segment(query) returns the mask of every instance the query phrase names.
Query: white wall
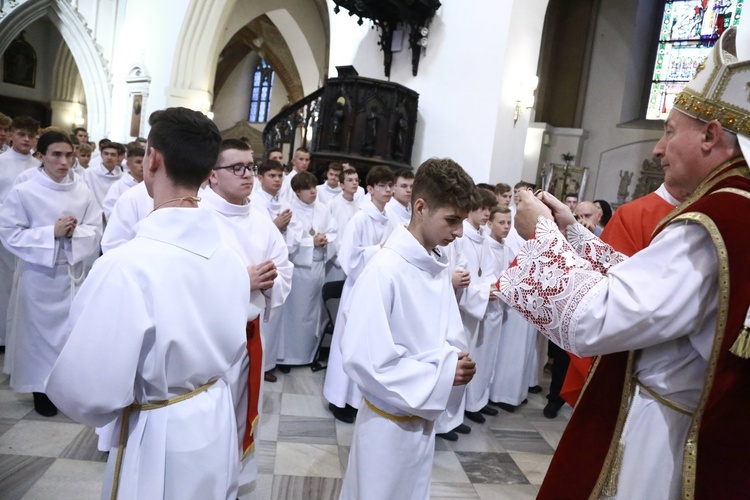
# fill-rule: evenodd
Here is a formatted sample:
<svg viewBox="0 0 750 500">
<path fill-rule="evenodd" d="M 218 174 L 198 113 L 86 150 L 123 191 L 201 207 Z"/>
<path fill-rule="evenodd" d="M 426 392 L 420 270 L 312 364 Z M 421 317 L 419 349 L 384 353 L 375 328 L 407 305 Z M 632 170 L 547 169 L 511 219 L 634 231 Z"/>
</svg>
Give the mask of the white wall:
<svg viewBox="0 0 750 500">
<path fill-rule="evenodd" d="M 596 24 L 593 49 L 582 123 L 582 128 L 589 132 L 579 163 L 592 169 L 586 195 L 587 199 L 604 199 L 615 202 L 620 169 L 633 172 L 633 187 L 637 179 L 639 169 L 644 159 L 651 158 L 651 150 L 661 134 L 661 124 L 632 123 L 622 126 L 622 120 L 633 118 L 629 115 L 634 93 L 638 95 L 642 88 L 627 80 L 633 67 L 633 59 L 649 57 L 642 51 L 642 41 L 634 28 L 639 24 L 638 13 L 643 11 L 644 3 L 651 3 L 655 0 L 636 0 L 625 2 L 618 0 L 602 0 Z"/>
<path fill-rule="evenodd" d="M 461 164 L 478 182 L 491 180 L 515 182 L 520 179 L 523 162 L 525 132 L 528 122 L 528 112 L 513 129 L 513 114 L 518 78 L 535 75 L 543 21 L 547 0 L 498 0 L 482 3 L 482 14 L 460 2 L 443 2 L 429 28 L 429 44 L 420 61 L 418 76 L 412 76 L 411 53 L 405 40 L 402 52 L 394 54 L 390 80 L 419 92 L 419 114 L 412 163 L 415 167 L 430 156 L 451 157 Z M 367 22 L 362 26 L 344 10 L 337 14 L 333 12 L 333 2 L 329 0 L 331 29 L 330 77 L 336 75 L 335 66 L 352 64 L 362 76 L 384 80 L 383 55 L 378 45 L 378 32 L 371 29 Z"/>
<path fill-rule="evenodd" d="M 234 69 L 225 82 L 220 91 L 215 97 L 213 106 L 214 120 L 220 131 L 233 127 L 237 121 L 246 121 L 248 117 L 251 94 L 253 75 L 258 59 L 257 52 L 250 52 Z"/>
<path fill-rule="evenodd" d="M 129 70 L 136 64 L 142 64 L 148 71 L 152 79 L 148 98 L 142 111 L 147 118 L 153 111 L 167 107 L 166 91 L 171 77 L 175 47 L 189 0 L 172 0 L 168 2 L 147 0 L 128 0 L 115 47 L 113 59 L 110 63 L 113 76 L 113 86 L 110 129 L 107 134 L 111 139 L 126 142 L 130 139 L 129 132 L 131 109 L 131 100 L 125 80 Z M 141 135 L 145 137 L 150 129 L 146 123 L 145 130 L 141 130 Z"/>
</svg>

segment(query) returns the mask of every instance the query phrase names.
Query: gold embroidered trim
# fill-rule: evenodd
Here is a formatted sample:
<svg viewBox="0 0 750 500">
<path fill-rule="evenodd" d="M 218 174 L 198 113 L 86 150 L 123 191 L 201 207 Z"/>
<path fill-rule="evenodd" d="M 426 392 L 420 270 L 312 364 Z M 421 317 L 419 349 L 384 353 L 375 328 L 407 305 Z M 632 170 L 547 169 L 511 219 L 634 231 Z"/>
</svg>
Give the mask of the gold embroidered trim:
<svg viewBox="0 0 750 500">
<path fill-rule="evenodd" d="M 136 410 L 145 411 L 163 408 L 183 401 L 191 398 L 198 394 L 202 393 L 215 384 L 216 380 L 213 380 L 187 393 L 163 401 L 142 404 L 134 403 L 124 408 L 120 431 L 117 455 L 114 472 L 112 489 L 110 499 L 116 500 L 118 493 L 120 474 L 129 425 L 129 418 L 132 411 Z"/>
<path fill-rule="evenodd" d="M 403 422 L 421 420 L 421 417 L 415 415 L 403 416 L 393 415 L 382 410 L 373 405 L 370 401 L 365 398 L 364 400 L 367 405 L 372 411 L 381 416 L 390 420 L 398 422 Z"/>
<path fill-rule="evenodd" d="M 674 107 L 686 114 L 699 120 L 707 122 L 712 120 L 716 120 L 721 124 L 723 128 L 740 135 L 746 136 L 750 134 L 750 115 L 745 111 L 740 108 L 723 101 L 706 98 L 686 88 L 674 99 Z M 723 81 L 719 84 L 727 85 Z M 726 74 L 726 78 L 732 75 Z"/>
<path fill-rule="evenodd" d="M 715 223 L 705 214 L 690 212 L 679 216 L 673 219 L 700 224 L 708 233 L 714 244 L 717 252 L 719 296 L 715 335 L 710 358 L 708 364 L 704 386 L 688 432 L 683 455 L 682 488 L 682 499 L 687 500 L 694 500 L 698 446 L 698 436 L 706 402 L 713 386 L 715 373 L 726 327 L 728 313 L 730 280 L 729 273 L 728 253 L 722 237 Z"/>
<path fill-rule="evenodd" d="M 617 467 L 617 458 L 621 436 L 628 411 L 631 404 L 633 389 L 632 373 L 635 356 L 633 351 L 629 351 L 628 357 L 623 385 L 623 393 L 621 399 L 619 414 L 610 444 L 609 449 L 602 466 L 599 477 L 589 498 L 591 500 L 597 500 L 602 494 L 604 487 L 613 481 L 609 476 L 620 473 Z"/>
</svg>

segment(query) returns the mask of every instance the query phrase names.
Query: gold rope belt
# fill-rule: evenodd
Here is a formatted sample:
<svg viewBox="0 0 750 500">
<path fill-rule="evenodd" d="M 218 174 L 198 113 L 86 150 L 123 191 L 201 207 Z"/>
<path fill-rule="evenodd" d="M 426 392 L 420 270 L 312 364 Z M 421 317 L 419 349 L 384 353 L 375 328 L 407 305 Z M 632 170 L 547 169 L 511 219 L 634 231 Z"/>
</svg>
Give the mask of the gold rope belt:
<svg viewBox="0 0 750 500">
<path fill-rule="evenodd" d="M 159 409 L 187 400 L 205 391 L 217 381 L 213 380 L 187 393 L 162 401 L 140 404 L 134 403 L 124 408 L 118 444 L 118 450 L 114 473 L 112 491 L 110 496 L 111 500 L 116 500 L 118 491 L 120 475 L 125 445 L 127 437 L 129 424 L 129 419 L 131 412 L 135 410 L 144 411 Z"/>
<path fill-rule="evenodd" d="M 663 396 L 655 392 L 651 389 L 643 384 L 637 377 L 633 377 L 634 382 L 645 392 L 655 400 L 660 403 L 669 408 L 677 412 L 691 417 L 694 415 L 694 411 L 684 407 L 676 403 L 669 400 Z"/>
<path fill-rule="evenodd" d="M 365 398 L 364 400 L 368 407 L 377 414 L 387 419 L 392 420 L 398 422 L 403 422 L 419 420 L 422 418 L 416 415 L 402 416 L 394 415 L 386 412 L 380 409 L 373 405 L 370 401 Z"/>
</svg>

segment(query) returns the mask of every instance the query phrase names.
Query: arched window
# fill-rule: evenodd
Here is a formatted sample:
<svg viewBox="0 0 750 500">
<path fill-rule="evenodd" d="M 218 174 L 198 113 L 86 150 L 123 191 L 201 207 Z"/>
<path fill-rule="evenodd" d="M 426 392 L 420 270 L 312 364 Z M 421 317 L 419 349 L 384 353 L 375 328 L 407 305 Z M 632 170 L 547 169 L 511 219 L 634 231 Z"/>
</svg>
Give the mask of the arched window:
<svg viewBox="0 0 750 500">
<path fill-rule="evenodd" d="M 666 118 L 673 105 L 674 98 L 694 76 L 697 68 L 709 53 L 711 49 L 723 32 L 731 26 L 738 24 L 744 0 L 665 0 L 654 69 L 647 107 L 646 118 L 654 120 Z"/>
<path fill-rule="evenodd" d="M 254 72 L 249 115 L 249 122 L 267 122 L 269 116 L 271 96 L 274 77 L 274 71 L 263 58 L 259 60 Z"/>
</svg>

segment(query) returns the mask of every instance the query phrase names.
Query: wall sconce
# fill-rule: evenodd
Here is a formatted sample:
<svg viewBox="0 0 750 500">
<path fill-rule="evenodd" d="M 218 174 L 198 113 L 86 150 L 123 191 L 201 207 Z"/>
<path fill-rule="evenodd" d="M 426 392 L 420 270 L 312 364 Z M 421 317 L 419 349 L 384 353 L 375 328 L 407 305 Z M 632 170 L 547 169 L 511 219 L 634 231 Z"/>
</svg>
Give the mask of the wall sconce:
<svg viewBox="0 0 750 500">
<path fill-rule="evenodd" d="M 534 107 L 535 101 L 535 95 L 538 84 L 538 77 L 535 76 L 530 78 L 525 82 L 519 83 L 519 92 L 514 109 L 513 122 L 513 126 L 515 127 L 523 108 L 530 109 Z"/>
<path fill-rule="evenodd" d="M 71 120 L 74 127 L 73 128 L 81 127 L 85 124 L 85 120 L 83 114 L 81 110 L 77 110 L 74 114 L 72 120 Z"/>
</svg>

